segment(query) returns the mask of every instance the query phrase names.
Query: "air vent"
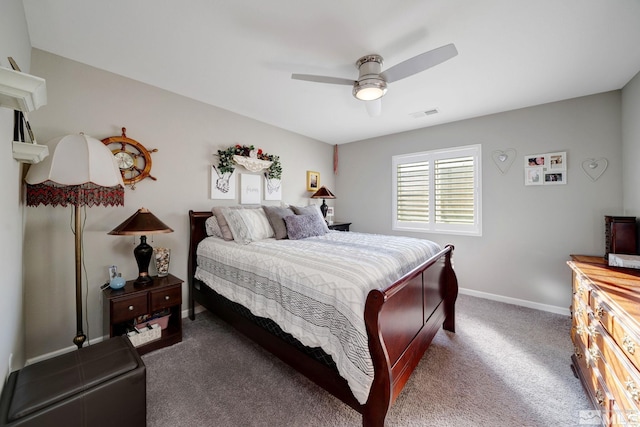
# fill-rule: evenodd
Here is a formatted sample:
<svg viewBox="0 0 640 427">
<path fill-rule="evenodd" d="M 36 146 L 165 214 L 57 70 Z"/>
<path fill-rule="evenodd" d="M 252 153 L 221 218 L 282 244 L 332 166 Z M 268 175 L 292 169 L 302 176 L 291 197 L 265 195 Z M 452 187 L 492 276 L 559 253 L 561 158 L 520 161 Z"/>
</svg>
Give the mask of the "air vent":
<svg viewBox="0 0 640 427">
<path fill-rule="evenodd" d="M 418 118 L 420 118 L 432 115 L 439 113 L 438 109 L 434 109 L 436 108 L 430 110 L 415 112 L 410 114 L 410 116 L 417 119 Z"/>
</svg>

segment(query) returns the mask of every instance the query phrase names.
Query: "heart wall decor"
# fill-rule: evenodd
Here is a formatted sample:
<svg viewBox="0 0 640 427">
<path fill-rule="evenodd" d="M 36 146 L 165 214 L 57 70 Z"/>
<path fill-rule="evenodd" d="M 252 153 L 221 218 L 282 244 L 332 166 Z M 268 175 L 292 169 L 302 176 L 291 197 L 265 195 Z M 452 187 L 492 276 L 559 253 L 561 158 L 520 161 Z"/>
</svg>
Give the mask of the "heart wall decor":
<svg viewBox="0 0 640 427">
<path fill-rule="evenodd" d="M 605 158 L 593 159 L 595 158 L 591 158 L 583 161 L 581 166 L 585 174 L 594 182 L 599 179 L 606 170 L 608 166 L 608 160 Z"/>
<path fill-rule="evenodd" d="M 517 154 L 515 149 L 510 148 L 503 150 L 497 150 L 493 151 L 492 156 L 493 161 L 501 173 L 501 174 L 505 174 L 509 169 L 513 163 L 515 159 Z"/>
</svg>

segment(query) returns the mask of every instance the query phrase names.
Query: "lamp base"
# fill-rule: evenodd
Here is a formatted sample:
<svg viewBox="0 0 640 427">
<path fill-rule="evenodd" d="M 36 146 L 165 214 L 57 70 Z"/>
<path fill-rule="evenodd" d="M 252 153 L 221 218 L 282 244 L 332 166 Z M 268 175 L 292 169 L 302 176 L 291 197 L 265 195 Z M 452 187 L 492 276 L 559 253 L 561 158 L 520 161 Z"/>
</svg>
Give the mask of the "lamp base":
<svg viewBox="0 0 640 427">
<path fill-rule="evenodd" d="M 153 252 L 153 248 L 146 243 L 146 236 L 140 236 L 140 243 L 134 250 L 134 256 L 135 256 L 139 271 L 139 275 L 133 284 L 136 286 L 147 286 L 152 285 L 153 281 L 152 277 L 148 275 L 148 269 Z"/>
<path fill-rule="evenodd" d="M 320 207 L 321 212 L 324 218 L 326 218 L 326 215 L 328 210 L 328 206 L 326 203 L 325 199 L 323 199 L 323 201 Z"/>
<path fill-rule="evenodd" d="M 153 278 L 147 274 L 148 275 L 140 275 L 134 282 L 134 286 L 148 286 L 153 284 Z"/>
<path fill-rule="evenodd" d="M 78 349 L 82 348 L 84 343 L 86 340 L 86 336 L 82 331 L 78 331 L 76 336 L 74 337 L 73 342 L 78 348 Z"/>
</svg>

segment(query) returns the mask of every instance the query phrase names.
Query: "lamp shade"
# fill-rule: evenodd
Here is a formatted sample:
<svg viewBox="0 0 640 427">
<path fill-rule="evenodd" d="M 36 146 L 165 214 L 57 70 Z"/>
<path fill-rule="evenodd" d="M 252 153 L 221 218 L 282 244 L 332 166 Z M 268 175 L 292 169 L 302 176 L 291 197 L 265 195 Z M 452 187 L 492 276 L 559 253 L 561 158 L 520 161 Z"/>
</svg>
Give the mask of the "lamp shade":
<svg viewBox="0 0 640 427">
<path fill-rule="evenodd" d="M 41 204 L 54 206 L 59 205 L 91 206 L 98 205 L 113 206 L 124 205 L 124 183 L 115 159 L 111 152 L 101 141 L 83 134 L 74 134 L 53 139 L 47 144 L 53 153 L 38 164 L 31 166 L 25 179 L 27 186 L 27 205 L 34 206 Z"/>
<path fill-rule="evenodd" d="M 311 197 L 312 198 L 332 199 L 336 198 L 334 194 L 324 186 L 323 186 L 315 192 Z"/>
<path fill-rule="evenodd" d="M 143 207 L 137 211 L 131 216 L 107 234 L 114 235 L 142 235 L 174 232 L 170 227 L 165 224 L 154 215 L 147 209 Z"/>
</svg>

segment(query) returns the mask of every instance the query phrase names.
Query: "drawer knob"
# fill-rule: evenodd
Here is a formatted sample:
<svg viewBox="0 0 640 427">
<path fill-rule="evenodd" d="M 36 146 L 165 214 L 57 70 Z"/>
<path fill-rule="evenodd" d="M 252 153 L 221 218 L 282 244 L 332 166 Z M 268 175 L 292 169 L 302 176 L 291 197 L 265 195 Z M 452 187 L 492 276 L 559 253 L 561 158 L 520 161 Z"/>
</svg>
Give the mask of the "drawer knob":
<svg viewBox="0 0 640 427">
<path fill-rule="evenodd" d="M 583 356 L 580 350 L 577 346 L 574 346 L 574 352 L 575 356 L 579 359 L 581 359 Z"/>
<path fill-rule="evenodd" d="M 171 298 L 167 295 L 165 297 L 166 302 L 167 301 Z"/>
<path fill-rule="evenodd" d="M 134 307 L 133 305 L 130 305 L 128 308 L 129 311 L 133 311 Z"/>
<path fill-rule="evenodd" d="M 595 395 L 598 404 L 601 406 L 603 406 L 605 401 L 604 396 L 604 394 L 601 389 L 597 389 L 595 394 L 596 396 Z"/>
<path fill-rule="evenodd" d="M 629 377 L 628 377 L 626 382 L 625 383 L 626 388 L 629 393 L 630 393 L 632 398 L 636 403 L 640 403 L 640 391 L 636 386 L 633 380 Z"/>
<path fill-rule="evenodd" d="M 605 313 L 605 312 L 604 308 L 600 305 L 599 304 L 596 306 L 595 313 L 594 312 L 595 316 L 598 319 L 602 318 Z"/>
<path fill-rule="evenodd" d="M 629 336 L 625 334 L 623 338 L 623 344 L 625 348 L 629 354 L 633 355 L 635 351 L 635 343 Z"/>
<path fill-rule="evenodd" d="M 588 330 L 588 334 L 591 338 L 595 338 L 599 334 L 595 325 L 591 325 L 586 329 Z"/>
</svg>

